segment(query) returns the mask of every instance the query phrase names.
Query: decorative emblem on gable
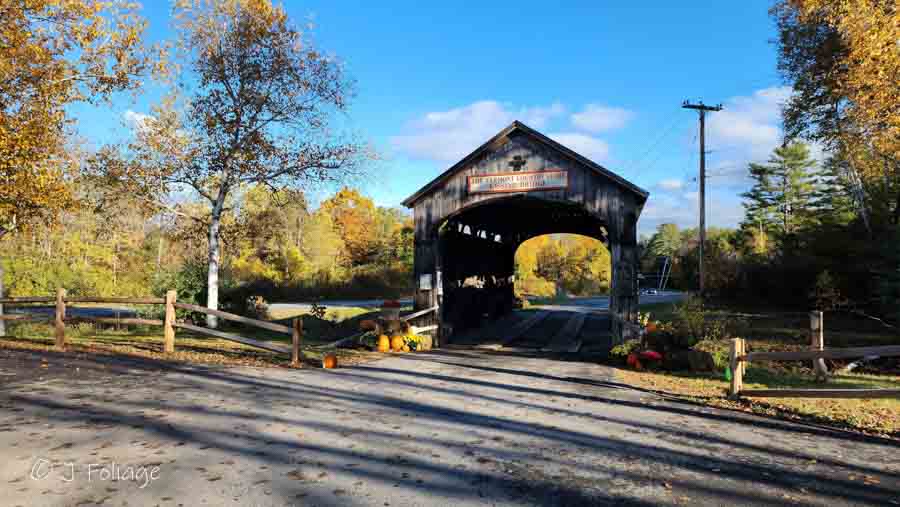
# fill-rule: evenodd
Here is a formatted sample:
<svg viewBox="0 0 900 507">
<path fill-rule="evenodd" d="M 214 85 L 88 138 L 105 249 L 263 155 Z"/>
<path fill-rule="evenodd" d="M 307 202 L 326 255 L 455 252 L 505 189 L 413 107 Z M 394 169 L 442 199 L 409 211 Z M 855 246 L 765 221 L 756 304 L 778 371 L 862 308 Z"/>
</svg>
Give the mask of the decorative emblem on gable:
<svg viewBox="0 0 900 507">
<path fill-rule="evenodd" d="M 512 160 L 507 164 L 515 171 L 520 171 L 527 162 L 524 156 L 519 155 L 515 155 Z"/>
</svg>

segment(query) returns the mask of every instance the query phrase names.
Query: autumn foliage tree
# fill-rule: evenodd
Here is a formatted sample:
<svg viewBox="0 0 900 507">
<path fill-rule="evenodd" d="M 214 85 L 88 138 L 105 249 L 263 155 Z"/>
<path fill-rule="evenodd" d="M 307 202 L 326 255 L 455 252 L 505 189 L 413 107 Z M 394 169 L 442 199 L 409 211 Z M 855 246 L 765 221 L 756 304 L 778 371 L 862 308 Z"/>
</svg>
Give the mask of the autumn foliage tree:
<svg viewBox="0 0 900 507">
<path fill-rule="evenodd" d="M 279 190 L 303 187 L 314 183 L 340 180 L 359 167 L 367 152 L 359 143 L 336 138 L 329 127 L 332 114 L 346 110 L 352 86 L 339 63 L 316 48 L 307 36 L 292 24 L 283 9 L 267 0 L 177 1 L 175 8 L 179 55 L 188 74 L 184 76 L 173 98 L 154 110 L 154 118 L 141 127 L 115 177 L 163 206 L 163 197 L 188 187 L 208 203 L 208 212 L 203 218 L 206 228 L 208 253 L 207 306 L 217 309 L 221 251 L 221 223 L 231 195 L 243 185 L 256 184 Z M 214 327 L 217 320 L 210 315 L 207 324 Z"/>
<path fill-rule="evenodd" d="M 33 223 L 52 221 L 59 210 L 70 209 L 76 202 L 68 183 L 76 162 L 67 154 L 68 130 L 71 120 L 65 108 L 74 102 L 92 102 L 104 99 L 114 92 L 139 88 L 143 75 L 163 61 L 155 58 L 141 40 L 147 23 L 138 16 L 137 8 L 132 4 L 94 0 L 30 0 L 0 2 L 0 236 Z"/>
<path fill-rule="evenodd" d="M 895 225 L 900 221 L 900 85 L 900 9 L 893 0 L 782 0 L 771 9 L 779 30 L 779 70 L 795 91 L 786 107 L 784 117 L 788 136 L 802 136 L 827 148 L 840 162 L 848 176 L 846 180 L 867 228 L 872 234 L 873 222 L 880 218 Z"/>
</svg>

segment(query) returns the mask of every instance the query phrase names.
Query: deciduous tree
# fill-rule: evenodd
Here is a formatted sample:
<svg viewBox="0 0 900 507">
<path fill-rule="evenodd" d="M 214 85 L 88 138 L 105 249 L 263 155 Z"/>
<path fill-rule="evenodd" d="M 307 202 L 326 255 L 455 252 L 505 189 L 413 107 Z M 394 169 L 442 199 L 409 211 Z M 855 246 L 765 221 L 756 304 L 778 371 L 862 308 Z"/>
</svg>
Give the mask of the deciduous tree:
<svg viewBox="0 0 900 507">
<path fill-rule="evenodd" d="M 117 91 L 138 89 L 141 79 L 152 66 L 151 52 L 141 42 L 147 23 L 138 16 L 135 4 L 94 0 L 30 0 L 26 1 L 5 1 L 0 4 L 0 238 L 11 230 L 35 223 L 53 221 L 58 211 L 71 208 L 76 202 L 69 184 L 69 175 L 75 165 L 67 150 L 69 118 L 65 107 L 75 102 L 92 102 L 103 99 Z"/>
<path fill-rule="evenodd" d="M 317 49 L 306 34 L 292 24 L 283 8 L 267 0 L 198 0 L 176 2 L 175 13 L 179 55 L 190 74 L 183 79 L 176 99 L 156 109 L 155 119 L 139 130 L 136 141 L 130 146 L 130 159 L 120 177 L 137 185 L 153 198 L 189 187 L 208 203 L 208 307 L 217 308 L 221 254 L 220 231 L 229 196 L 242 185 L 254 183 L 276 189 L 299 188 L 318 182 L 340 180 L 359 167 L 367 152 L 359 143 L 338 138 L 330 128 L 331 117 L 347 108 L 352 86 L 338 61 Z M 214 327 L 217 320 L 210 315 L 207 324 Z"/>
</svg>

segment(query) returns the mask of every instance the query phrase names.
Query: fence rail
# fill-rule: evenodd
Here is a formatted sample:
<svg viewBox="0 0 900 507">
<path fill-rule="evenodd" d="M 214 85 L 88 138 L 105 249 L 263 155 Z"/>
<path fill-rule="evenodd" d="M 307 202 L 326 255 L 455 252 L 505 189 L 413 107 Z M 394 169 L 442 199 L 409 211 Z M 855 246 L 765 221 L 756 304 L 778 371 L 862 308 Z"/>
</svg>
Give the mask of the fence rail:
<svg viewBox="0 0 900 507">
<path fill-rule="evenodd" d="M 148 304 L 152 305 L 161 304 L 165 304 L 165 298 L 152 298 L 130 297 L 65 297 L 65 303 L 110 303 L 133 304 Z"/>
<path fill-rule="evenodd" d="M 292 327 L 242 316 L 191 304 L 177 302 L 175 290 L 168 291 L 165 298 L 143 297 L 67 297 L 65 289 L 58 289 L 56 297 L 12 297 L 0 298 L 0 321 L 54 320 L 55 343 L 58 348 L 66 349 L 65 322 L 92 322 L 134 325 L 150 325 L 163 327 L 163 351 L 171 354 L 175 349 L 175 329 L 180 328 L 201 334 L 215 337 L 282 354 L 290 354 L 292 366 L 300 366 L 302 359 L 301 347 L 303 331 L 301 318 L 294 318 Z M 248 338 L 235 334 L 176 321 L 176 308 L 205 314 L 292 336 L 292 347 L 286 347 Z M 66 316 L 66 306 L 73 303 L 107 303 L 165 305 L 165 320 L 138 318 L 99 317 L 87 316 Z M 55 303 L 55 313 L 47 315 L 25 313 L 8 315 L 2 314 L 2 305 L 18 306 L 36 303 Z"/>
<path fill-rule="evenodd" d="M 236 314 L 208 308 L 196 305 L 183 303 L 174 303 L 174 307 L 192 311 L 216 316 L 224 319 L 242 323 L 261 328 L 290 335 L 294 332 L 291 327 L 286 326 L 279 324 L 241 316 Z"/>
<path fill-rule="evenodd" d="M 234 334 L 194 325 L 181 322 L 177 322 L 173 325 L 178 328 L 183 328 L 198 333 L 216 337 L 271 351 L 278 353 L 291 354 L 292 352 L 290 348 L 279 346 L 247 338 Z"/>
<path fill-rule="evenodd" d="M 439 306 L 435 306 L 428 308 L 406 315 L 402 316 L 400 319 L 404 321 L 408 321 L 428 314 L 434 312 L 436 312 L 439 308 Z"/>
<path fill-rule="evenodd" d="M 876 355 L 884 357 L 900 355 L 900 345 L 894 345 L 890 346 L 857 347 L 849 348 L 826 348 L 822 350 L 797 351 L 781 352 L 753 352 L 741 357 L 741 361 L 778 361 L 801 360 L 830 359 L 846 359 Z"/>
<path fill-rule="evenodd" d="M 42 303 L 48 303 L 53 302 L 57 299 L 54 297 L 8 297 L 4 298 L 0 298 L 0 304 L 4 304 L 12 306 L 15 306 L 19 304 Z"/>
<path fill-rule="evenodd" d="M 732 375 L 729 393 L 731 397 L 736 398 L 741 396 L 754 397 L 836 398 L 887 398 L 900 397 L 900 389 L 743 389 L 743 379 L 748 361 L 782 361 L 811 360 L 817 377 L 822 380 L 828 377 L 824 359 L 846 359 L 873 356 L 885 357 L 900 356 L 900 345 L 838 348 L 824 348 L 824 326 L 822 312 L 810 312 L 812 350 L 779 352 L 746 352 L 746 340 L 737 337 L 731 341 L 730 364 Z"/>
</svg>

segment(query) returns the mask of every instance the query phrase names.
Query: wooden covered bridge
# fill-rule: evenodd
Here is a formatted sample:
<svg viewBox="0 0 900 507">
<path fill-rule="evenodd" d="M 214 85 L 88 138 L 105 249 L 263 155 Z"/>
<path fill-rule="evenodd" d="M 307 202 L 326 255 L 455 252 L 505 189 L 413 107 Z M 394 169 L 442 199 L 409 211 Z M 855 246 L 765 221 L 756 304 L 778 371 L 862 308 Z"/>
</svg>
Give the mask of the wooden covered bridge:
<svg viewBox="0 0 900 507">
<path fill-rule="evenodd" d="M 610 249 L 612 261 L 610 312 L 613 340 L 620 341 L 637 315 L 637 220 L 648 196 L 648 192 L 592 161 L 519 122 L 513 123 L 405 200 L 403 204 L 414 209 L 415 233 L 415 310 L 437 307 L 433 323 L 438 325 L 438 343 L 445 342 L 463 329 L 482 325 L 511 311 L 514 303 L 514 255 L 520 244 L 533 237 L 555 233 L 572 233 L 599 239 Z"/>
</svg>

